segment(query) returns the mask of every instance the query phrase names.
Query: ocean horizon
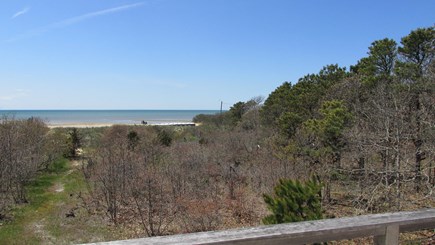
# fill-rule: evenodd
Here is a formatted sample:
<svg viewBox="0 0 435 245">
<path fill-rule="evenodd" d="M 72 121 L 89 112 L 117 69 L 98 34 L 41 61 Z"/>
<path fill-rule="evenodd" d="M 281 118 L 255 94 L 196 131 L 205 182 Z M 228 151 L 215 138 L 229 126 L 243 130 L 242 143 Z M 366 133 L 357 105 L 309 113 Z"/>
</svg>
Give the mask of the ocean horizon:
<svg viewBox="0 0 435 245">
<path fill-rule="evenodd" d="M 181 123 L 190 123 L 197 114 L 214 114 L 219 113 L 219 110 L 0 110 L 0 115 L 18 119 L 27 119 L 33 117 L 41 118 L 46 123 L 49 125 L 76 124 L 141 124 L 142 120 L 150 124 Z"/>
</svg>

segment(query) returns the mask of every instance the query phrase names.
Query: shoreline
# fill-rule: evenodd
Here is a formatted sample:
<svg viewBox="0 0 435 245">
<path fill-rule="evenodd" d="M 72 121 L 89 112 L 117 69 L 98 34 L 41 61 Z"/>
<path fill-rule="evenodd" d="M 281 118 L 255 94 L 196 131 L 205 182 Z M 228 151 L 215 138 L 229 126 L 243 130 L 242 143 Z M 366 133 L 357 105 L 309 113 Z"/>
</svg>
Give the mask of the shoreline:
<svg viewBox="0 0 435 245">
<path fill-rule="evenodd" d="M 51 124 L 47 124 L 47 125 L 50 129 L 55 128 L 93 128 L 110 127 L 115 125 L 130 126 L 199 126 L 199 124 L 191 122 L 165 122 L 163 123 L 153 123 L 143 124 L 121 123 L 67 123 Z"/>
<path fill-rule="evenodd" d="M 64 124 L 47 124 L 48 128 L 52 129 L 53 128 L 91 128 L 110 127 L 116 124 L 112 123 L 66 123 Z M 121 124 L 124 125 L 130 125 L 128 124 Z"/>
</svg>

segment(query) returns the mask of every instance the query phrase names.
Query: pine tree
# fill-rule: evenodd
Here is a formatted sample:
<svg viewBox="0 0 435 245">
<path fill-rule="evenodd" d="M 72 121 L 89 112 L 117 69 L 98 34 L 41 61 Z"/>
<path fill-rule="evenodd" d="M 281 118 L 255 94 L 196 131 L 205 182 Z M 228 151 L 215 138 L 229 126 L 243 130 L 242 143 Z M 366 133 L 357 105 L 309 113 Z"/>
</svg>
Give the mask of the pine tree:
<svg viewBox="0 0 435 245">
<path fill-rule="evenodd" d="M 72 131 L 69 132 L 70 140 L 70 157 L 74 158 L 77 157 L 77 151 L 81 146 L 81 138 L 77 129 L 78 128 L 73 128 Z"/>
<path fill-rule="evenodd" d="M 263 224 L 275 224 L 293 222 L 322 219 L 321 198 L 321 185 L 315 177 L 314 177 L 302 184 L 299 180 L 284 179 L 280 179 L 278 184 L 274 189 L 274 197 L 264 194 L 263 196 L 268 208 L 272 213 L 271 215 L 267 216 L 263 219 Z"/>
<path fill-rule="evenodd" d="M 172 143 L 172 139 L 173 140 L 170 134 L 171 133 L 169 133 L 165 130 L 161 130 L 158 134 L 158 138 L 161 144 L 161 145 L 169 147 Z"/>
</svg>

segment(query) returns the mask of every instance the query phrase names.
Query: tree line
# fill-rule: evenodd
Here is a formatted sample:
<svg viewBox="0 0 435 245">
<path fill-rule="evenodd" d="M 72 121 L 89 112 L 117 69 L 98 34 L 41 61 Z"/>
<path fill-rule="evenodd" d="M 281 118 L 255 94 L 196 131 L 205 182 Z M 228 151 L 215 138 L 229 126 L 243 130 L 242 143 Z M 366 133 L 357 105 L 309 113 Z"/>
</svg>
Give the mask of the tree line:
<svg viewBox="0 0 435 245">
<path fill-rule="evenodd" d="M 434 112 L 435 66 L 433 59 L 435 52 L 435 34 L 434 27 L 416 29 L 401 39 L 400 45 L 390 38 L 374 41 L 368 49 L 367 55 L 348 70 L 337 65 L 327 65 L 316 74 L 306 75 L 295 84 L 285 82 L 271 93 L 258 111 L 261 126 L 265 130 L 269 130 L 269 138 L 276 156 L 289 163 L 306 166 L 310 173 L 321 175 L 324 186 L 323 203 L 331 202 L 331 180 L 352 178 L 357 180 L 359 192 L 354 202 L 364 210 L 398 210 L 402 208 L 404 192 L 417 192 L 432 193 L 435 175 L 434 168 Z M 235 103 L 225 115 L 209 116 L 198 116 L 196 120 L 226 127 L 246 127 L 250 118 L 249 105 L 252 101 Z M 412 200 L 404 200 L 406 204 Z"/>
</svg>

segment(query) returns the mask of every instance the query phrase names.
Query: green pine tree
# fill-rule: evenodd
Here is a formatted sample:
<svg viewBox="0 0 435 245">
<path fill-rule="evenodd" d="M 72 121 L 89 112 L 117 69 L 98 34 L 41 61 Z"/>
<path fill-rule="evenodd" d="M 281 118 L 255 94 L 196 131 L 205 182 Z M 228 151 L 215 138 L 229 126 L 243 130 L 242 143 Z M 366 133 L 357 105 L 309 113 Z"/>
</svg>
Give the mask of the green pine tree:
<svg viewBox="0 0 435 245">
<path fill-rule="evenodd" d="M 79 134 L 79 132 L 77 128 L 73 128 L 69 133 L 70 142 L 69 157 L 74 158 L 78 157 L 77 156 L 77 151 L 82 145 L 81 140 L 82 140 Z"/>
<path fill-rule="evenodd" d="M 314 177 L 302 184 L 299 180 L 281 179 L 274 189 L 274 197 L 264 194 L 263 196 L 268 208 L 272 213 L 271 215 L 267 216 L 263 219 L 263 224 L 275 224 L 293 222 L 322 219 L 321 198 L 321 185 L 315 177 Z"/>
</svg>

